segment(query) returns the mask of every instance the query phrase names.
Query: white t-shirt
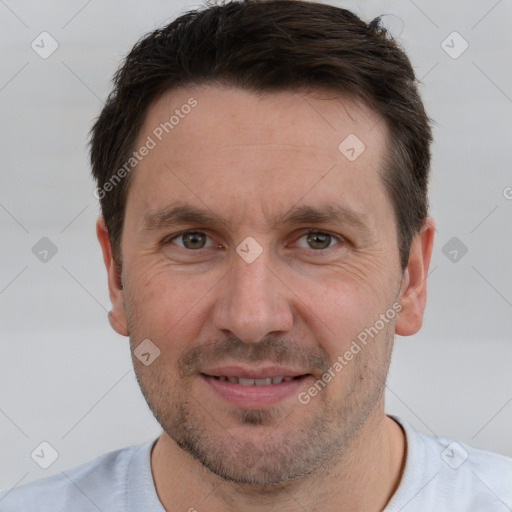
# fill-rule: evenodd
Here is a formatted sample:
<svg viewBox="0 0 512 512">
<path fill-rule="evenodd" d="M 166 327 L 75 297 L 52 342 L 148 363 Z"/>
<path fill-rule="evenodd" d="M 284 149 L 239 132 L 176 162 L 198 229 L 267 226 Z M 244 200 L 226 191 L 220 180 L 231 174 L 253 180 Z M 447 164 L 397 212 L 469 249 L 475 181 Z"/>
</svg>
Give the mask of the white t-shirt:
<svg viewBox="0 0 512 512">
<path fill-rule="evenodd" d="M 418 433 L 404 420 L 391 416 L 402 425 L 406 434 L 407 452 L 405 469 L 399 487 L 383 512 L 512 512 L 512 458 L 486 451 L 480 450 L 444 437 L 431 436 Z M 150 451 L 156 439 L 146 444 L 129 447 L 105 454 L 88 463 L 67 471 L 0 493 L 0 512 L 110 512 L 165 512 L 156 492 L 150 466 Z"/>
</svg>

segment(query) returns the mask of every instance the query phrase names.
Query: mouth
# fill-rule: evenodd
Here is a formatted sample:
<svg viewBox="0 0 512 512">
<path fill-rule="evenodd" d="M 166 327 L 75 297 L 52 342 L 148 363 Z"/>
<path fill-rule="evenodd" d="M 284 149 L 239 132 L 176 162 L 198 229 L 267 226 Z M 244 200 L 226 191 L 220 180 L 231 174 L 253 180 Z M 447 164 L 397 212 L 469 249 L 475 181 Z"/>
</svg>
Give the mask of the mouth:
<svg viewBox="0 0 512 512">
<path fill-rule="evenodd" d="M 313 378 L 311 374 L 291 370 L 270 368 L 257 370 L 251 370 L 236 368 L 227 368 L 207 371 L 199 374 L 200 379 L 207 387 L 208 392 L 229 405 L 245 409 L 260 409 L 275 406 L 288 399 L 297 397 L 301 389 Z"/>
<path fill-rule="evenodd" d="M 224 382 L 228 382 L 245 386 L 268 386 L 274 384 L 279 384 L 282 382 L 289 382 L 296 379 L 299 379 L 303 376 L 297 376 L 293 377 L 289 376 L 283 376 L 263 378 L 248 378 L 232 376 L 211 376 L 215 379 Z"/>
</svg>

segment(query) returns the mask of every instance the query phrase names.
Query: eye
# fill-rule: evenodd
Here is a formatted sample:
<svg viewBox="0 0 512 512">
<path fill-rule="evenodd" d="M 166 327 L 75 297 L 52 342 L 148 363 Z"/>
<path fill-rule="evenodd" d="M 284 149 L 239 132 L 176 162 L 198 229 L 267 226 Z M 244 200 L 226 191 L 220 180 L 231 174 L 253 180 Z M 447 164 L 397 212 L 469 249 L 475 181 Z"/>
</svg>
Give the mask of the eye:
<svg viewBox="0 0 512 512">
<path fill-rule="evenodd" d="M 297 241 L 298 242 L 304 239 L 307 246 L 303 244 L 298 243 L 299 246 L 303 248 L 308 248 L 316 250 L 324 250 L 332 247 L 333 242 L 342 242 L 342 238 L 330 234 L 325 232 L 315 231 L 309 231 L 301 236 Z"/>
<path fill-rule="evenodd" d="M 210 245 L 206 245 L 209 237 L 204 233 L 199 231 L 189 231 L 184 233 L 178 234 L 167 241 L 185 249 L 193 250 L 197 250 L 213 246 L 213 245 L 210 241 Z"/>
<path fill-rule="evenodd" d="M 297 245 L 302 248 L 311 249 L 318 251 L 326 250 L 343 241 L 341 237 L 326 232 L 316 231 L 310 231 L 305 233 L 297 239 Z M 188 231 L 174 236 L 166 241 L 188 250 L 199 250 L 215 246 L 206 233 L 199 231 Z"/>
</svg>

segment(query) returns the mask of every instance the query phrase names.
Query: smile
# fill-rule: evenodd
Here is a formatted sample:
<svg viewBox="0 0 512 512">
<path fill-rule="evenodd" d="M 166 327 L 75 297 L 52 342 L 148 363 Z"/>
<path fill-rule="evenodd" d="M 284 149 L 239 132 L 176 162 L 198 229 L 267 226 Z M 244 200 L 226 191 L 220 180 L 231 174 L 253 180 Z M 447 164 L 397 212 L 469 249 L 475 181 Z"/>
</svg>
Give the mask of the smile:
<svg viewBox="0 0 512 512">
<path fill-rule="evenodd" d="M 213 376 L 214 379 L 222 381 L 227 381 L 232 383 L 239 384 L 245 386 L 266 386 L 274 384 L 279 384 L 284 381 L 287 382 L 299 378 L 300 376 L 295 377 L 285 376 L 262 378 L 249 378 L 230 376 Z"/>
<path fill-rule="evenodd" d="M 242 409 L 262 408 L 273 407 L 288 399 L 292 399 L 298 395 L 313 378 L 311 374 L 302 374 L 284 369 L 277 369 L 255 370 L 228 368 L 199 374 L 200 381 L 206 386 L 204 390 L 207 394 L 202 397 L 209 401 L 206 397 L 213 393 L 212 398 Z"/>
</svg>

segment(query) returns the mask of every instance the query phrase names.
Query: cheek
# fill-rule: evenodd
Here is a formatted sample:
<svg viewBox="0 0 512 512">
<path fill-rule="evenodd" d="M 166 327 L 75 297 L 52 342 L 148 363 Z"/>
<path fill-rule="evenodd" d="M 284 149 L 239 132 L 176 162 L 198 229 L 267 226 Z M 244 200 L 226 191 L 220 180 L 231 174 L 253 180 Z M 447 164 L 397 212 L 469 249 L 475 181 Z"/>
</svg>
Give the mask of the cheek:
<svg viewBox="0 0 512 512">
<path fill-rule="evenodd" d="M 372 328 L 383 313 L 390 309 L 395 298 L 395 284 L 385 277 L 383 273 L 373 271 L 366 273 L 363 280 L 361 267 L 353 268 L 346 266 L 323 278 L 295 280 L 294 287 L 301 300 L 297 303 L 301 309 L 299 313 L 309 326 L 309 331 L 314 337 L 317 343 L 321 344 L 332 361 L 349 350 L 353 341 L 359 337 L 364 341 L 366 330 Z M 388 338 L 386 329 L 379 329 L 379 333 L 375 336 L 375 340 Z M 367 335 L 367 339 L 373 341 L 373 338 Z M 307 293 L 299 291 L 307 289 Z"/>
<path fill-rule="evenodd" d="M 131 335 L 142 339 L 149 338 L 158 346 L 164 357 L 180 352 L 184 346 L 196 339 L 203 323 L 208 294 L 217 280 L 205 273 L 194 276 L 174 271 L 168 265 L 154 264 L 146 267 L 139 265 L 129 271 L 134 278 L 126 283 L 126 307 L 129 312 L 131 327 L 130 331 Z"/>
</svg>

